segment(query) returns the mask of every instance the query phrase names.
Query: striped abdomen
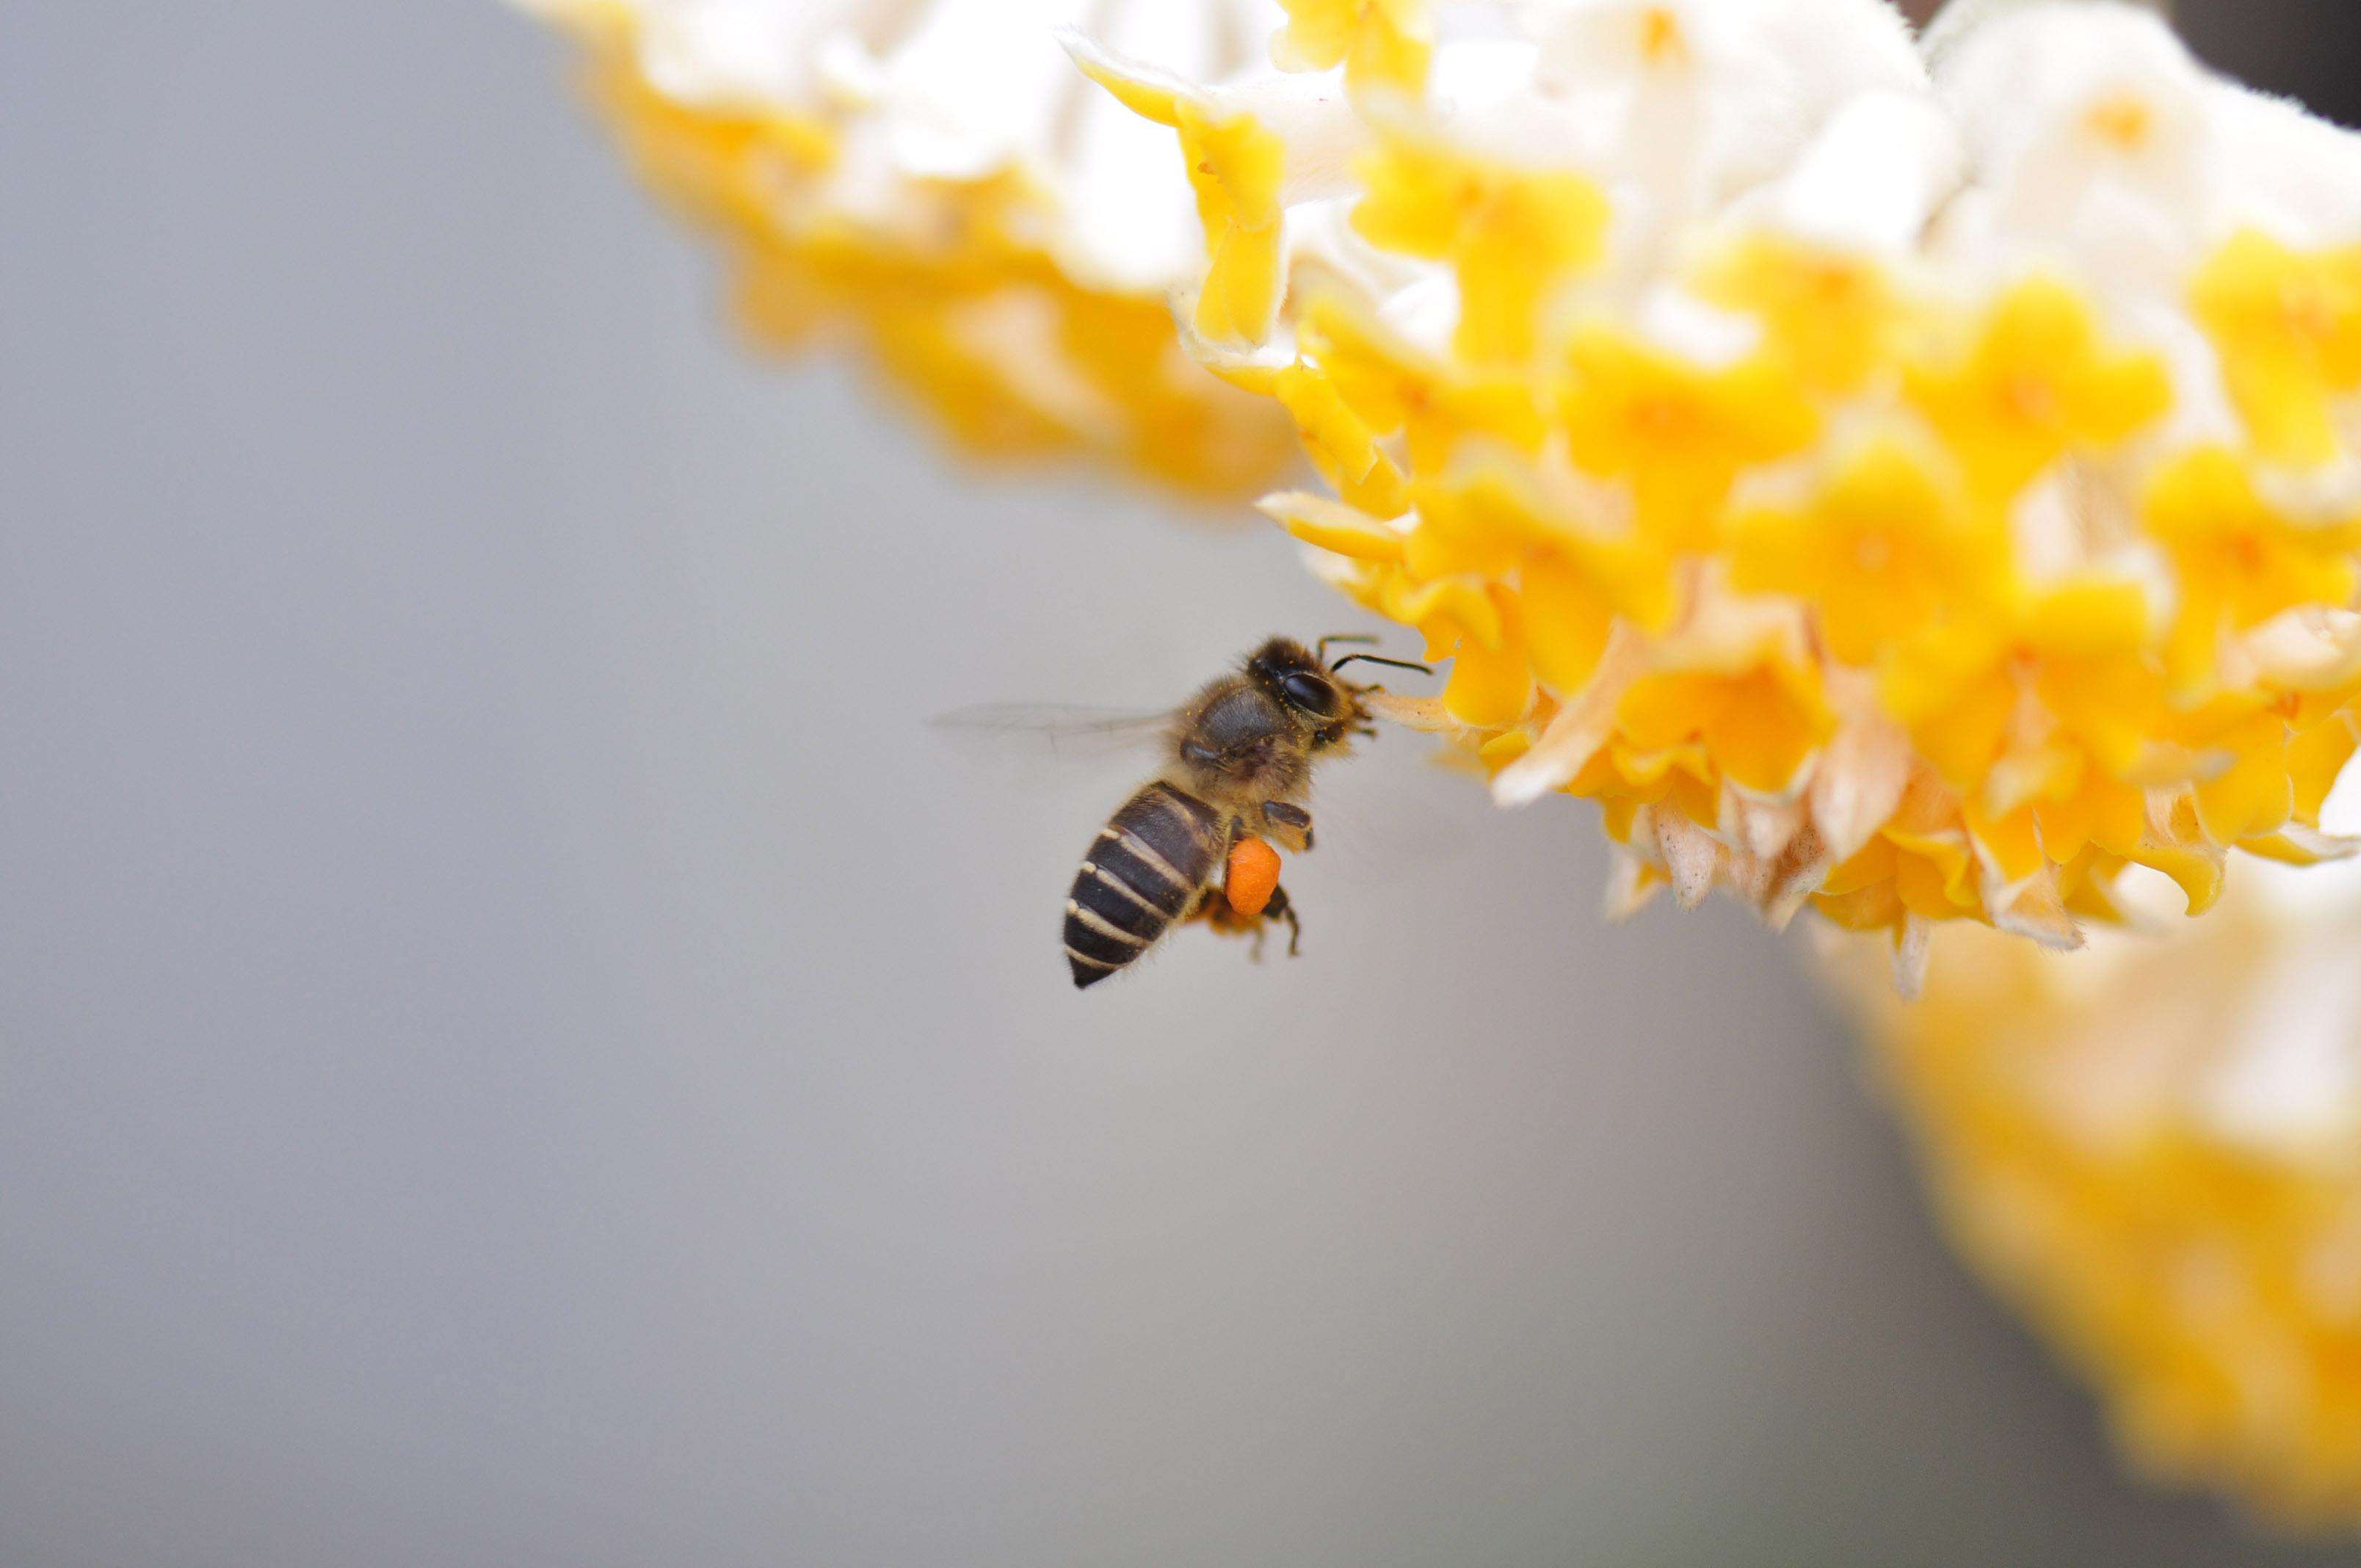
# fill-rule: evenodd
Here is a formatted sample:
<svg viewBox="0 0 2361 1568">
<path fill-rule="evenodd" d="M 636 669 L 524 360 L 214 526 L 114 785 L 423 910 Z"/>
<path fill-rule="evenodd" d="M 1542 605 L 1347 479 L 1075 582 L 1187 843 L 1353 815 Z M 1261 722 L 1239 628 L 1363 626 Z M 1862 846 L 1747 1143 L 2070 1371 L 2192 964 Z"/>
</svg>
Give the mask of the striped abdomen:
<svg viewBox="0 0 2361 1568">
<path fill-rule="evenodd" d="M 1218 814 L 1204 803 L 1160 781 L 1143 787 L 1115 813 L 1088 850 L 1067 901 L 1063 929 L 1065 949 L 1076 987 L 1087 987 L 1128 965 L 1192 908 L 1202 888 L 1216 876 L 1226 844 Z"/>
</svg>

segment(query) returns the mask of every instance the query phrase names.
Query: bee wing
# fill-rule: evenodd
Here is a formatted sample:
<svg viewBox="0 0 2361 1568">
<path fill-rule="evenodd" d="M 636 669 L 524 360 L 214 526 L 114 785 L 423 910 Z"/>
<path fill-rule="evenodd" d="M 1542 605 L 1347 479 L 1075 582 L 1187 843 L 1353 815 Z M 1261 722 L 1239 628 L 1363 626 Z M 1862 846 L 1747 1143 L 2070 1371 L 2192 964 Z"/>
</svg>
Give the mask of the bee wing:
<svg viewBox="0 0 2361 1568">
<path fill-rule="evenodd" d="M 1148 747 L 1166 729 L 1173 718 L 1170 710 L 1142 711 L 1062 704 L 991 704 L 958 709 L 933 718 L 930 726 L 966 740 L 979 740 L 1079 756 L 1102 755 Z"/>
</svg>

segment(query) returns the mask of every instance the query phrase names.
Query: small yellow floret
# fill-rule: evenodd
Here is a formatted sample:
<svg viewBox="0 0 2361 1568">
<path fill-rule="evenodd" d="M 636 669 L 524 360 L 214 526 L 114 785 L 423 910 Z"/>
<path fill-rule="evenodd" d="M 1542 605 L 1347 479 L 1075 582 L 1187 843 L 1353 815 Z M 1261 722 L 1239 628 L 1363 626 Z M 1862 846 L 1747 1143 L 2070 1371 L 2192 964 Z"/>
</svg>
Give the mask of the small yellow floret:
<svg viewBox="0 0 2361 1568">
<path fill-rule="evenodd" d="M 2037 278 L 2011 289 L 1969 334 L 1961 353 L 1910 364 L 1905 371 L 1910 400 L 1944 437 L 1983 495 L 2004 500 L 2069 451 L 2106 451 L 2161 416 L 2171 405 L 2171 387 L 2162 363 L 2152 354 L 2106 352 L 2088 306 L 2069 286 Z"/>
<path fill-rule="evenodd" d="M 1289 22 L 1274 41 L 1273 57 L 1282 69 L 1315 71 L 1344 64 L 1347 83 L 1356 89 L 1374 84 L 1409 94 L 1423 89 L 1433 49 L 1427 0 L 1279 0 Z"/>
<path fill-rule="evenodd" d="M 1286 170 L 1285 142 L 1250 114 L 1224 109 L 1211 98 L 1183 92 L 1155 80 L 1127 75 L 1103 60 L 1084 56 L 1077 61 L 1085 73 L 1136 114 L 1176 131 L 1205 238 L 1208 269 L 1199 292 L 1193 324 L 1198 334 L 1214 345 L 1256 342 L 1267 336 L 1277 316 L 1281 283 L 1281 191 Z"/>
<path fill-rule="evenodd" d="M 1354 210 L 1353 225 L 1371 244 L 1403 254 L 1451 262 L 1458 276 L 1462 305 L 1455 345 L 1461 355 L 1477 363 L 1524 360 L 1533 348 L 1543 313 L 1555 286 L 1595 262 L 1600 254 L 1608 218 L 1607 203 L 1595 185 L 1578 174 L 1514 170 L 1434 142 L 1397 133 L 1363 159 L 1360 171 L 1367 192 Z"/>
<path fill-rule="evenodd" d="M 1759 316 L 1772 348 L 1802 383 L 1825 395 L 1855 391 L 1877 371 L 1890 366 L 1908 317 L 1902 302 L 1882 269 L 1872 260 L 1808 247 L 1786 238 L 1756 236 L 1730 248 L 1705 267 L 1697 284 L 1706 299 Z"/>
<path fill-rule="evenodd" d="M 1403 341 L 1342 295 L 1316 294 L 1302 309 L 1297 328 L 1300 351 L 1376 437 L 1400 435 L 1404 456 L 1412 471 L 1439 472 L 1465 440 L 1492 440 L 1529 454 L 1542 445 L 1546 429 L 1532 389 L 1520 374 L 1443 364 Z"/>
<path fill-rule="evenodd" d="M 1807 509 L 1792 511 L 1768 508 L 1739 512 L 1730 527 L 1733 585 L 1744 591 L 1790 594 L 1818 607 L 1819 624 L 1832 655 L 1851 664 L 1873 665 L 1914 636 L 1933 634 L 1956 618 L 1987 613 L 2002 591 L 2008 541 L 1997 515 L 1963 503 L 1955 486 L 1903 446 L 1888 441 L 1872 445 L 1850 459 Z"/>
<path fill-rule="evenodd" d="M 1536 692 L 1529 655 L 1524 642 L 1519 602 L 1512 591 L 1495 586 L 1488 594 L 1496 612 L 1498 630 L 1490 641 L 1471 634 L 1461 637 L 1443 696 L 1445 707 L 1460 723 L 1480 729 L 1496 729 L 1518 723 L 1529 710 Z"/>
<path fill-rule="evenodd" d="M 2179 689 L 2194 693 L 2215 679 L 2223 638 L 2258 626 L 2283 612 L 2313 604 L 2345 605 L 2357 587 L 2355 552 L 2361 544 L 2361 518 L 2341 524 L 2297 524 L 2277 513 L 2259 498 L 2245 467 L 2229 453 L 2216 449 L 2193 452 L 2157 476 L 2147 499 L 2147 528 L 2172 557 L 2182 595 L 2166 650 L 2167 667 Z"/>
<path fill-rule="evenodd" d="M 1642 528 L 1675 549 L 1698 548 L 1709 540 L 1717 510 L 1740 470 L 1803 451 L 1818 434 L 1821 420 L 1811 403 L 1774 363 L 1756 356 L 1722 368 L 1707 368 L 1602 323 L 1577 330 L 1569 347 L 1552 404 L 1573 463 L 1589 474 L 1631 483 Z"/>
<path fill-rule="evenodd" d="M 2341 449 L 2333 400 L 2361 390 L 2361 246 L 2314 253 L 2298 252 L 2258 232 L 2246 231 L 2229 241 L 2200 273 L 2192 288 L 2191 305 L 2222 357 L 2224 373 L 2256 444 L 2266 455 L 2283 461 L 2309 465 L 2329 462 Z"/>
<path fill-rule="evenodd" d="M 1793 653 L 1773 645 L 1732 653 L 1703 666 L 1688 667 L 1677 661 L 1633 684 L 1615 711 L 1624 741 L 1633 752 L 1670 757 L 1694 744 L 1710 768 L 1740 787 L 1770 796 L 1790 791 L 1804 765 L 1833 730 L 1834 721 L 1815 670 Z"/>
</svg>

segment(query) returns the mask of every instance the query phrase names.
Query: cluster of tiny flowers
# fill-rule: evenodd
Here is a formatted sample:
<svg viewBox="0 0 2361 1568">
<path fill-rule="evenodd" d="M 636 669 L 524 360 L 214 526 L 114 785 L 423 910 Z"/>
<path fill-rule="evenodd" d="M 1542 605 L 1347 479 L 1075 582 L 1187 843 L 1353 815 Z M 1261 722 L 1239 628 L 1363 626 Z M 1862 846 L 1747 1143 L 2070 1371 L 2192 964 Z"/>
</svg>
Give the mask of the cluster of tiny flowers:
<svg viewBox="0 0 2361 1568">
<path fill-rule="evenodd" d="M 1285 16 L 1270 0 L 522 0 L 584 40 L 594 95 L 643 179 L 711 235 L 727 254 L 741 329 L 760 345 L 796 349 L 817 338 L 847 340 L 967 450 L 993 459 L 1083 453 L 1194 493 L 1250 496 L 1294 462 L 1283 415 L 1204 373 L 1176 343 L 1166 302 L 1197 251 L 1191 192 L 1161 138 L 1087 86 L 1056 46 L 1054 27 L 1085 23 L 1178 68 L 1227 74 L 1264 54 Z"/>
<path fill-rule="evenodd" d="M 1732 889 L 1776 925 L 1808 906 L 1842 927 L 1889 934 L 1905 989 L 1916 984 L 1932 927 L 1963 919 L 2069 948 L 2089 923 L 2117 922 L 2127 867 L 2163 872 L 2198 913 L 2220 894 L 2229 850 L 2306 864 L 2349 850 L 2318 828 L 2322 799 L 2355 747 L 2361 654 L 2361 139 L 2206 72 L 2153 13 L 2128 5 L 1974 2 L 1919 44 L 1883 0 L 1365 0 L 1295 6 L 1293 74 L 1185 75 L 1138 61 L 1108 38 L 1066 36 L 1082 71 L 1178 142 L 1203 226 L 1204 258 L 1177 305 L 1189 351 L 1230 382 L 1283 406 L 1327 488 L 1264 500 L 1327 579 L 1453 663 L 1440 698 L 1389 710 L 1471 747 L 1506 804 L 1563 792 L 1599 801 L 1620 861 L 1611 905 Z"/>
<path fill-rule="evenodd" d="M 1972 926 L 1939 932 L 1926 999 L 1901 1004 L 1878 975 L 1858 975 L 1883 1076 L 1913 1132 L 1938 1205 L 1960 1250 L 2098 1389 L 2126 1456 L 2157 1479 L 2223 1488 L 2284 1523 L 2349 1527 L 2361 1518 L 2361 882 L 2345 867 L 2303 872 L 2265 866 L 2231 891 L 2219 913 L 2162 941 L 2101 933 L 2070 962 Z"/>
</svg>

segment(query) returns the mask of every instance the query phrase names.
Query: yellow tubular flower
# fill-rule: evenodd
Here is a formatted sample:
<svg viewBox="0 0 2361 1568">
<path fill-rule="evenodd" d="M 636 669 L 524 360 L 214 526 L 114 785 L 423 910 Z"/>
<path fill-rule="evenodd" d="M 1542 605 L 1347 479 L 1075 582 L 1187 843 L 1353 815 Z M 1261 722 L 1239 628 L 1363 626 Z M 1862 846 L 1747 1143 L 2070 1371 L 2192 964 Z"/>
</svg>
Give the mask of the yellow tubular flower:
<svg viewBox="0 0 2361 1568">
<path fill-rule="evenodd" d="M 1289 16 L 1286 27 L 1273 41 L 1273 60 L 1284 71 L 1322 71 L 1343 64 L 1347 81 L 1356 86 L 1375 85 L 1413 93 L 1424 84 L 1433 44 L 1425 0 L 1279 0 Z"/>
<path fill-rule="evenodd" d="M 1353 227 L 1378 247 L 1412 257 L 1450 261 L 1459 282 L 1463 305 L 1454 341 L 1457 353 L 1471 362 L 1522 359 L 1532 351 L 1537 313 L 1552 288 L 1572 271 L 1594 262 L 1601 252 L 1609 209 L 1593 185 L 1576 175 L 1498 170 L 1442 147 L 1396 134 L 1363 159 L 1361 176 L 1368 192 L 1353 211 Z"/>
<path fill-rule="evenodd" d="M 1208 265 L 1195 312 L 1195 331 L 1215 341 L 1246 341 L 1269 331 L 1278 309 L 1284 144 L 1253 113 L 1122 72 L 1111 63 L 1085 55 L 1077 61 L 1087 74 L 1143 118 L 1176 130 L 1208 247 Z"/>
<path fill-rule="evenodd" d="M 2231 850 L 2305 864 L 2352 850 L 2318 826 L 2326 783 L 2351 752 L 2361 654 L 2361 142 L 2206 74 L 2158 17 L 2128 6 L 2026 2 L 1945 28 L 1932 75 L 1881 0 L 1554 0 L 1439 30 L 1420 92 L 1274 91 L 1264 78 L 1184 80 L 1078 51 L 1120 98 L 1180 132 L 1212 247 L 1190 346 L 1235 384 L 1285 407 L 1333 496 L 1281 495 L 1267 505 L 1334 584 L 1455 662 L 1438 700 L 1394 709 L 1477 754 L 1504 805 L 1560 792 L 1597 800 L 1624 859 L 1614 903 L 1729 888 L 1778 923 L 1808 905 L 1839 927 L 1884 933 L 1910 987 L 1938 924 L 1976 922 L 2064 948 L 2122 915 L 2116 884 L 2136 866 L 2169 877 L 2194 915 L 2222 895 Z M 1293 55 L 1333 65 L 1397 9 L 1292 5 Z M 1248 125 L 1227 143 L 1191 126 Z"/>
<path fill-rule="evenodd" d="M 1887 440 L 1841 461 L 1818 493 L 1802 509 L 1734 510 L 1727 535 L 1734 586 L 1743 592 L 1797 597 L 1820 606 L 1820 627 L 1830 655 L 1843 663 L 1869 669 L 1919 633 L 1958 620 L 1982 621 L 2005 587 L 1996 568 L 2007 551 L 2000 517 L 1963 504 L 1939 473 L 1900 442 Z"/>
<path fill-rule="evenodd" d="M 851 343 L 965 452 L 996 460 L 1088 454 L 1185 490 L 1224 498 L 1250 493 L 1290 465 L 1287 418 L 1193 364 L 1172 335 L 1167 297 L 1188 272 L 1195 247 L 1189 182 L 1162 156 L 1158 137 L 1073 76 L 1054 38 L 1056 26 L 1095 16 L 1172 51 L 1175 64 L 1226 71 L 1257 50 L 1283 18 L 1270 0 L 1170 0 L 1129 8 L 1076 0 L 931 0 L 904 6 L 868 0 L 525 0 L 584 40 L 594 96 L 644 181 L 717 238 L 730 264 L 739 323 L 759 345 L 792 350 L 818 338 Z"/>
<path fill-rule="evenodd" d="M 2107 450 L 2152 422 L 2170 406 L 2171 390 L 2162 364 L 2152 355 L 2104 353 L 2088 308 L 2070 287 L 2052 280 L 2037 280 L 2017 285 L 1992 303 L 1974 324 L 1972 344 L 1956 362 L 1904 361 L 1902 368 L 1909 401 L 1953 450 L 1978 488 L 2004 502 L 2071 450 Z"/>
<path fill-rule="evenodd" d="M 1854 392 L 1876 371 L 1895 362 L 1896 336 L 1907 321 L 1891 281 L 1875 263 L 1767 234 L 1748 238 L 1705 268 L 1697 282 L 1703 298 L 1759 322 L 1766 345 L 1802 383 L 1822 395 Z"/>
<path fill-rule="evenodd" d="M 2258 447 L 2270 455 L 2299 463 L 2321 463 L 2338 455 L 2337 400 L 2361 388 L 2361 245 L 2312 253 L 2295 250 L 2261 233 L 2247 232 L 2232 238 L 2202 271 L 2192 288 L 2195 311 L 2222 355 L 2224 372 Z"/>
<path fill-rule="evenodd" d="M 1916 1140 L 1928 1182 L 1960 1251 L 2102 1396 L 2115 1439 L 2136 1466 L 2159 1481 L 2219 1487 L 2284 1523 L 2349 1528 L 2361 1519 L 2361 886 L 2344 869 L 2256 877 L 2204 923 L 2165 941 L 2110 935 L 2067 959 L 1970 927 L 1940 931 L 1927 998 L 1899 1004 L 1872 966 L 1842 964 L 1871 1025 L 1875 1061 Z"/>
</svg>

